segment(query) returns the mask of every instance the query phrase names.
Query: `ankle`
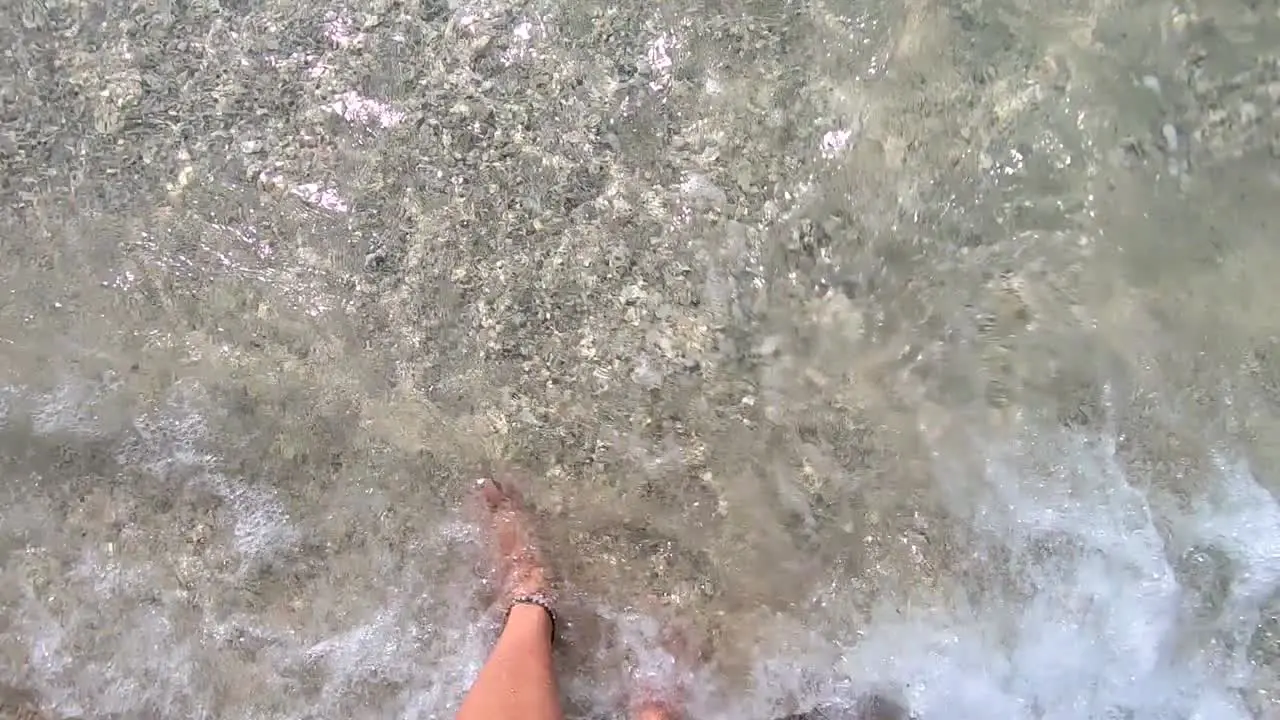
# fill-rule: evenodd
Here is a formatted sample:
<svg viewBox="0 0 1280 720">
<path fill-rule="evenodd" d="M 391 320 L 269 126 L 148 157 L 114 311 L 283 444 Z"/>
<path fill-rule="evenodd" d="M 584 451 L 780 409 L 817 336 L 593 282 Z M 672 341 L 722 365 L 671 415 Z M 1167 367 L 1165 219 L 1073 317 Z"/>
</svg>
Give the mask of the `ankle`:
<svg viewBox="0 0 1280 720">
<path fill-rule="evenodd" d="M 509 610 L 503 632 L 504 635 L 511 634 L 515 636 L 530 637 L 553 639 L 554 629 L 554 622 L 550 610 L 542 605 L 530 602 L 516 602 Z"/>
</svg>

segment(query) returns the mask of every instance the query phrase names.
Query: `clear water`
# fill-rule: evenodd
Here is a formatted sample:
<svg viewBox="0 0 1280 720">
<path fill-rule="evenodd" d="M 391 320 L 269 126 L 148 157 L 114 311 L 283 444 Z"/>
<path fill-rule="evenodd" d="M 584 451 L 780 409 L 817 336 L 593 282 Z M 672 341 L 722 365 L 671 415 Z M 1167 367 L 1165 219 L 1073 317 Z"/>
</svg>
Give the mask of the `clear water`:
<svg viewBox="0 0 1280 720">
<path fill-rule="evenodd" d="M 0 210 L 0 706 L 12 715 L 19 700 L 49 717 L 450 717 L 496 632 L 466 494 L 474 477 L 497 466 L 524 468 L 547 548 L 565 579 L 564 689 L 575 717 L 615 717 L 638 678 L 687 674 L 692 718 L 770 718 L 882 696 L 920 718 L 1280 718 L 1280 404 L 1274 203 L 1280 183 L 1280 20 L 1274 3 L 1186 2 L 618 3 L 205 2 L 180 3 L 24 2 L 1 9 Z M 675 668 L 656 642 L 671 621 L 707 646 L 705 666 Z"/>
</svg>

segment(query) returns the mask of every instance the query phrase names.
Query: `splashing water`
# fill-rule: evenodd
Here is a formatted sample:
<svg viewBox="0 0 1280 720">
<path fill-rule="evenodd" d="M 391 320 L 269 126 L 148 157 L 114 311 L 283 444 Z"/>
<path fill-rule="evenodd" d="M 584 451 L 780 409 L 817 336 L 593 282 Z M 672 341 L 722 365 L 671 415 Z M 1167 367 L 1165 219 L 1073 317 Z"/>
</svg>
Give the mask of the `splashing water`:
<svg viewBox="0 0 1280 720">
<path fill-rule="evenodd" d="M 565 578 L 563 688 L 573 717 L 616 717 L 644 685 L 684 686 L 691 718 L 869 717 L 1214 719 L 1280 717 L 1280 438 L 1272 228 L 1280 21 L 1268 8 L 1222 0 L 1193 3 L 720 3 L 309 3 L 277 0 L 228 14 L 217 2 L 141 11 L 87 2 L 0 10 L 11 87 L 0 89 L 0 192 L 0 547 L 0 716 L 21 704 L 48 717 L 451 717 L 498 630 L 466 492 L 485 465 L 525 467 L 547 552 Z M 673 626 L 706 647 L 699 663 L 665 649 Z"/>
<path fill-rule="evenodd" d="M 1216 481 L 1204 496 L 1164 512 L 1119 459 L 1113 438 L 1061 431 L 977 446 L 986 470 L 949 499 L 951 511 L 977 532 L 969 552 L 982 557 L 990 588 L 953 588 L 946 604 L 923 607 L 880 605 L 851 634 L 846 630 L 847 592 L 837 583 L 819 591 L 813 612 L 765 619 L 747 685 L 729 688 L 710 666 L 684 667 L 662 649 L 662 620 L 588 602 L 607 627 L 591 654 L 602 670 L 569 676 L 566 687 L 574 703 L 594 715 L 625 707 L 627 688 L 646 681 L 691 687 L 690 710 L 700 717 L 766 716 L 800 708 L 849 706 L 869 693 L 896 696 L 917 717 L 1135 717 L 1251 717 L 1240 693 L 1257 683 L 1251 640 L 1280 584 L 1280 506 L 1254 479 L 1247 465 L 1214 458 Z M 379 557 L 380 567 L 353 569 L 334 559 L 276 601 L 257 596 L 261 574 L 295 570 L 307 552 L 298 545 L 323 520 L 292 517 L 272 492 L 226 474 L 223 460 L 203 451 L 210 429 L 190 386 L 183 385 L 155 413 L 141 413 L 117 450 L 120 467 L 138 468 L 155 482 L 153 493 L 204 496 L 214 509 L 193 527 L 141 517 L 131 504 L 146 504 L 145 489 L 132 499 L 89 483 L 65 527 L 38 522 L 55 511 L 39 493 L 9 498 L 5 519 L 9 548 L 6 646 L 28 658 L 19 677 L 60 714 L 130 713 L 141 706 L 202 714 L 235 702 L 244 711 L 267 713 L 300 691 L 312 712 L 434 717 L 449 713 L 480 666 L 495 627 L 473 598 L 477 580 L 458 564 L 435 576 L 423 564 L 451 554 L 475 555 L 474 528 L 462 519 L 422 528 L 402 565 Z M 100 403 L 111 389 L 65 386 L 55 393 L 16 399 L 36 411 L 28 418 L 35 437 L 98 434 L 82 403 Z M 1196 549 L 1220 553 L 1228 576 L 1213 599 L 1179 572 L 1177 559 Z M 113 519 L 116 541 L 84 542 L 87 514 Z M 190 534 L 162 556 L 137 553 L 130 545 Z M 333 590 L 343 576 L 380 591 L 343 598 Z M 955 476 L 941 452 L 935 471 L 941 479 Z M 226 696 L 226 683 L 246 683 L 242 695 Z M 1208 617 L 1199 608 L 1211 600 L 1217 610 Z"/>
</svg>

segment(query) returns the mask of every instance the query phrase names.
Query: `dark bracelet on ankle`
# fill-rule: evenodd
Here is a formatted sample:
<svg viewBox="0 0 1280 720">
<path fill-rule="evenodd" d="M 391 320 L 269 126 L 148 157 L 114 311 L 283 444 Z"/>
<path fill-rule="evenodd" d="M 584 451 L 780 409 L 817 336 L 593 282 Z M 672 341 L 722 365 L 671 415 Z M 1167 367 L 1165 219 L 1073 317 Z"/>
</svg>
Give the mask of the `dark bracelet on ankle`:
<svg viewBox="0 0 1280 720">
<path fill-rule="evenodd" d="M 556 614 L 552 608 L 550 599 L 544 595 L 540 594 L 529 594 L 525 595 L 520 595 L 512 598 L 507 613 L 508 620 L 511 611 L 515 606 L 521 604 L 538 606 L 545 611 L 550 621 L 551 631 L 551 640 L 553 644 L 556 637 L 556 631 L 557 621 Z"/>
</svg>

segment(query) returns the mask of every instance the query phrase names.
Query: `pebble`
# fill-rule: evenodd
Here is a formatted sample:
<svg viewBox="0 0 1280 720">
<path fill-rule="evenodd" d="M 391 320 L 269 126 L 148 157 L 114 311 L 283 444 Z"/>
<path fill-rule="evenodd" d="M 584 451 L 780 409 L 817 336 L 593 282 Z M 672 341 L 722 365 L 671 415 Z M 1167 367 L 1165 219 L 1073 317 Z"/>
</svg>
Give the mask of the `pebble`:
<svg viewBox="0 0 1280 720">
<path fill-rule="evenodd" d="M 1257 123 L 1260 118 L 1260 114 L 1256 104 L 1252 102 L 1246 101 L 1241 103 L 1239 110 L 1240 119 L 1242 124 L 1247 125 L 1251 125 Z"/>
<path fill-rule="evenodd" d="M 1170 123 L 1164 123 L 1161 129 L 1162 136 L 1165 142 L 1168 152 L 1176 152 L 1178 149 L 1178 136 L 1175 127 Z"/>
</svg>

